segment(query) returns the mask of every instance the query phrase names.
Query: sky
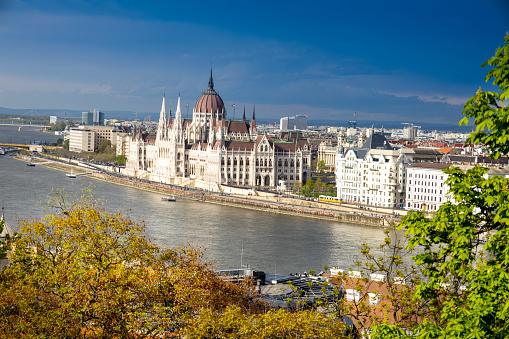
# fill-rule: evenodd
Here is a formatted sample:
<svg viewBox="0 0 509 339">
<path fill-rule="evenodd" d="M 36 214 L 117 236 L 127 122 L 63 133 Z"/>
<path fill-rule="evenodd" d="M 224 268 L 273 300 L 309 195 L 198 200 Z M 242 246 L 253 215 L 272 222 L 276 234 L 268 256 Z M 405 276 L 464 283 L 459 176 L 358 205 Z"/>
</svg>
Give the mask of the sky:
<svg viewBox="0 0 509 339">
<path fill-rule="evenodd" d="M 164 93 L 168 107 L 175 107 L 180 93 L 185 117 L 187 103 L 190 115 L 198 98 L 207 88 L 211 67 L 216 90 L 226 104 L 229 118 L 241 117 L 244 105 L 249 118 L 255 105 L 257 118 L 278 122 L 284 116 L 307 115 L 310 120 L 351 120 L 355 111 L 358 121 L 397 121 L 458 124 L 465 101 L 479 88 L 494 89 L 484 81 L 487 70 L 480 67 L 502 45 L 509 26 L 509 0 L 482 0 L 326 1 L 238 1 L 26 0 L 0 0 L 0 106 L 18 109 L 38 109 L 128 111 L 151 114 L 153 120 L 157 120 Z"/>
</svg>

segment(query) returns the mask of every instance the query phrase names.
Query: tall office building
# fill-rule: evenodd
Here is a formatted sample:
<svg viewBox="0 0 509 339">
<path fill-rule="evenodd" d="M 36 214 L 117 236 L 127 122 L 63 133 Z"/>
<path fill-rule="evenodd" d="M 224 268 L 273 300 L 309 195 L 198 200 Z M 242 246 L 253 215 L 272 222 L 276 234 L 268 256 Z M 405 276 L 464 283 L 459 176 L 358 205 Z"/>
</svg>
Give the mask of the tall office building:
<svg viewBox="0 0 509 339">
<path fill-rule="evenodd" d="M 301 115 L 296 115 L 295 118 L 295 129 L 300 130 L 307 130 L 307 116 Z"/>
<path fill-rule="evenodd" d="M 417 138 L 418 128 L 417 126 L 414 126 L 410 124 L 408 126 L 404 127 L 403 132 L 403 138 L 406 139 L 410 140 L 414 140 Z"/>
<path fill-rule="evenodd" d="M 297 117 L 293 116 L 291 117 L 284 117 L 280 119 L 280 129 L 283 131 L 298 129 L 307 129 L 307 117 L 303 116 L 297 116 L 300 117 L 304 117 L 305 119 L 304 123 L 306 127 L 304 128 L 300 128 L 296 127 Z M 300 123 L 301 125 L 303 124 L 302 119 Z"/>
<path fill-rule="evenodd" d="M 101 111 L 95 109 L 87 112 L 82 112 L 82 123 L 88 125 L 104 125 L 104 112 L 99 112 Z"/>
</svg>

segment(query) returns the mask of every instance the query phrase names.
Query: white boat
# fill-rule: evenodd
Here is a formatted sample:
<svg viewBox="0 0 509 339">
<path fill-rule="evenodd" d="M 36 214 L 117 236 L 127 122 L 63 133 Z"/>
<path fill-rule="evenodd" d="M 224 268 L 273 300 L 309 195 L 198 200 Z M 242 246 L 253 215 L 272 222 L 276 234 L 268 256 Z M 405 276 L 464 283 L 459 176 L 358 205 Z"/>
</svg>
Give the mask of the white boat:
<svg viewBox="0 0 509 339">
<path fill-rule="evenodd" d="M 164 196 L 160 199 L 163 201 L 176 201 L 176 197 L 174 196 Z"/>
<path fill-rule="evenodd" d="M 71 167 L 71 173 L 66 173 L 66 176 L 69 178 L 75 178 L 77 177 L 76 174 L 73 174 L 72 169 Z"/>
</svg>

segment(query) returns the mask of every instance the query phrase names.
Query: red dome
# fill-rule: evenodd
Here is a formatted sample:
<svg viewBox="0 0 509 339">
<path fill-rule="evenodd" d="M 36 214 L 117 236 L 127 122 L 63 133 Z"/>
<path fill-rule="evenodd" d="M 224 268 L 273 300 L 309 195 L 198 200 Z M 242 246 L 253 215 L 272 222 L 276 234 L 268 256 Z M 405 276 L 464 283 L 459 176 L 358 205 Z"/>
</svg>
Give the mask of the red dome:
<svg viewBox="0 0 509 339">
<path fill-rule="evenodd" d="M 222 99 L 219 95 L 214 89 L 214 85 L 212 77 L 212 69 L 211 71 L 211 75 L 209 80 L 208 87 L 207 91 L 203 92 L 203 93 L 197 101 L 195 108 L 195 112 L 206 113 L 218 112 L 221 113 L 224 108 L 224 104 Z"/>
</svg>

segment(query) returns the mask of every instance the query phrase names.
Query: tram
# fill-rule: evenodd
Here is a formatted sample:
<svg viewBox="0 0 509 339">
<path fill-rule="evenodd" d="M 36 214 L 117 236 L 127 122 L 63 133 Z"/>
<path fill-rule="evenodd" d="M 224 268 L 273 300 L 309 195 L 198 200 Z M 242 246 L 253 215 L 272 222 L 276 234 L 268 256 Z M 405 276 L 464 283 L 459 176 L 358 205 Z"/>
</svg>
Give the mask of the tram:
<svg viewBox="0 0 509 339">
<path fill-rule="evenodd" d="M 342 203 L 342 199 L 341 201 L 340 198 L 334 196 L 330 196 L 320 195 L 318 199 L 318 200 L 323 202 L 338 203 Z"/>
</svg>

